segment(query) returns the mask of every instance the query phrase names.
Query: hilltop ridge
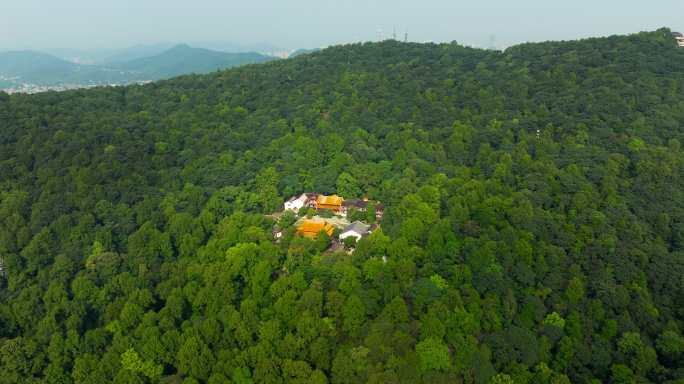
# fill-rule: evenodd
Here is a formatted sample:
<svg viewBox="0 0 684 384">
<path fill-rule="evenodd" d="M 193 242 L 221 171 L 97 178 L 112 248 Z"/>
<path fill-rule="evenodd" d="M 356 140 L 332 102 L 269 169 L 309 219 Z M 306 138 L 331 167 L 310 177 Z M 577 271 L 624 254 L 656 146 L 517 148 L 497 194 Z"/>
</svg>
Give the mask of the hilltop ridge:
<svg viewBox="0 0 684 384">
<path fill-rule="evenodd" d="M 145 76 L 152 80 L 167 78 L 190 73 L 204 73 L 246 64 L 259 63 L 274 60 L 273 58 L 256 53 L 228 53 L 199 48 L 194 48 L 186 44 L 179 44 L 157 55 L 138 59 L 116 65 L 115 67 Z"/>
</svg>

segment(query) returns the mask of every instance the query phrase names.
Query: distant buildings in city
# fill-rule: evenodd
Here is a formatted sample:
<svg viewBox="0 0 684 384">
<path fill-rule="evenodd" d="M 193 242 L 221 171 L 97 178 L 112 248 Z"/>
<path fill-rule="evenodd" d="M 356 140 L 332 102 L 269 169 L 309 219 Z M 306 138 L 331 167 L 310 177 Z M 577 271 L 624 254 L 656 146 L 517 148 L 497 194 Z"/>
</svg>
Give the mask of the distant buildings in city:
<svg viewBox="0 0 684 384">
<path fill-rule="evenodd" d="M 51 91 L 65 91 L 79 89 L 86 89 L 98 87 L 116 87 L 135 84 L 141 85 L 152 82 L 150 79 L 145 81 L 138 81 L 133 83 L 123 84 L 66 84 L 42 85 L 27 83 L 20 83 L 4 89 L 0 88 L 0 92 L 4 92 L 10 94 L 20 93 L 27 94 L 33 94 Z M 0 75 L 0 81 L 10 79 L 3 79 Z"/>
</svg>

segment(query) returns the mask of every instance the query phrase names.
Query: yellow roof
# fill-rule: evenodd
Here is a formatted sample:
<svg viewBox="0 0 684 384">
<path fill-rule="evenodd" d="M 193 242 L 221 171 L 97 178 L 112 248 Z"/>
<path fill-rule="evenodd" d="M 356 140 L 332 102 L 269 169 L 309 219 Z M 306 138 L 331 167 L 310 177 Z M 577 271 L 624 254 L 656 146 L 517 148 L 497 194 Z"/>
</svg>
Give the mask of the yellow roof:
<svg viewBox="0 0 684 384">
<path fill-rule="evenodd" d="M 332 236 L 334 229 L 334 227 L 326 222 L 319 222 L 307 220 L 300 224 L 297 230 L 299 234 L 308 237 L 317 237 L 320 232 L 323 231 L 330 236 Z"/>
<path fill-rule="evenodd" d="M 319 195 L 317 198 L 317 204 L 326 205 L 332 205 L 341 206 L 343 201 L 343 198 L 339 196 L 335 195 L 327 196 L 323 195 Z"/>
</svg>

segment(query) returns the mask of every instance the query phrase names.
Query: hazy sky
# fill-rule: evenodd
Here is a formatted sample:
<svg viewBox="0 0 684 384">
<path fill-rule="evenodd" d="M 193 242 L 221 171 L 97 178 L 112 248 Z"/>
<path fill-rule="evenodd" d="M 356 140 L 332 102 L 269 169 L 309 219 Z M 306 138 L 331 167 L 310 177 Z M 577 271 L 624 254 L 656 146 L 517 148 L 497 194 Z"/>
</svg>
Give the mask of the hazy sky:
<svg viewBox="0 0 684 384">
<path fill-rule="evenodd" d="M 267 42 L 283 48 L 316 47 L 337 43 L 378 39 L 380 29 L 385 37 L 390 37 L 394 28 L 401 38 L 407 29 L 411 41 L 452 41 L 479 46 L 489 45 L 490 36 L 495 35 L 497 47 L 527 41 L 567 39 L 651 30 L 664 26 L 684 30 L 684 0 L 479 0 L 475 1 L 453 0 L 246 0 L 242 1 L 226 0 L 0 0 L 0 48 L 8 49 L 41 48 L 119 48 L 132 45 L 162 42 L 225 41 L 249 43 Z"/>
</svg>

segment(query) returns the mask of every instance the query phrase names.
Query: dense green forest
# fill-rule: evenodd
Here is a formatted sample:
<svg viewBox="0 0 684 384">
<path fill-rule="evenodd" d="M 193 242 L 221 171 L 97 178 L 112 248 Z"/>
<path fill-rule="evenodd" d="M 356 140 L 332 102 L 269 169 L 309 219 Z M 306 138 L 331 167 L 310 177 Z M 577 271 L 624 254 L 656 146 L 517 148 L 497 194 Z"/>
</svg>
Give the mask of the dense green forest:
<svg viewBox="0 0 684 384">
<path fill-rule="evenodd" d="M 5 268 L 0 283 L 0 383 L 510 383 L 684 383 L 684 56 L 667 29 L 652 32 L 577 41 L 522 44 L 501 52 L 475 49 L 453 44 L 373 43 L 338 46 L 291 59 L 138 86 L 12 96 L 0 93 L 0 254 Z M 264 214 L 278 210 L 285 198 L 305 190 L 376 199 L 386 206 L 380 229 L 358 243 L 353 254 L 324 252 L 327 241 L 300 238 L 290 231 L 277 243 L 272 236 L 273 219 Z"/>
</svg>

